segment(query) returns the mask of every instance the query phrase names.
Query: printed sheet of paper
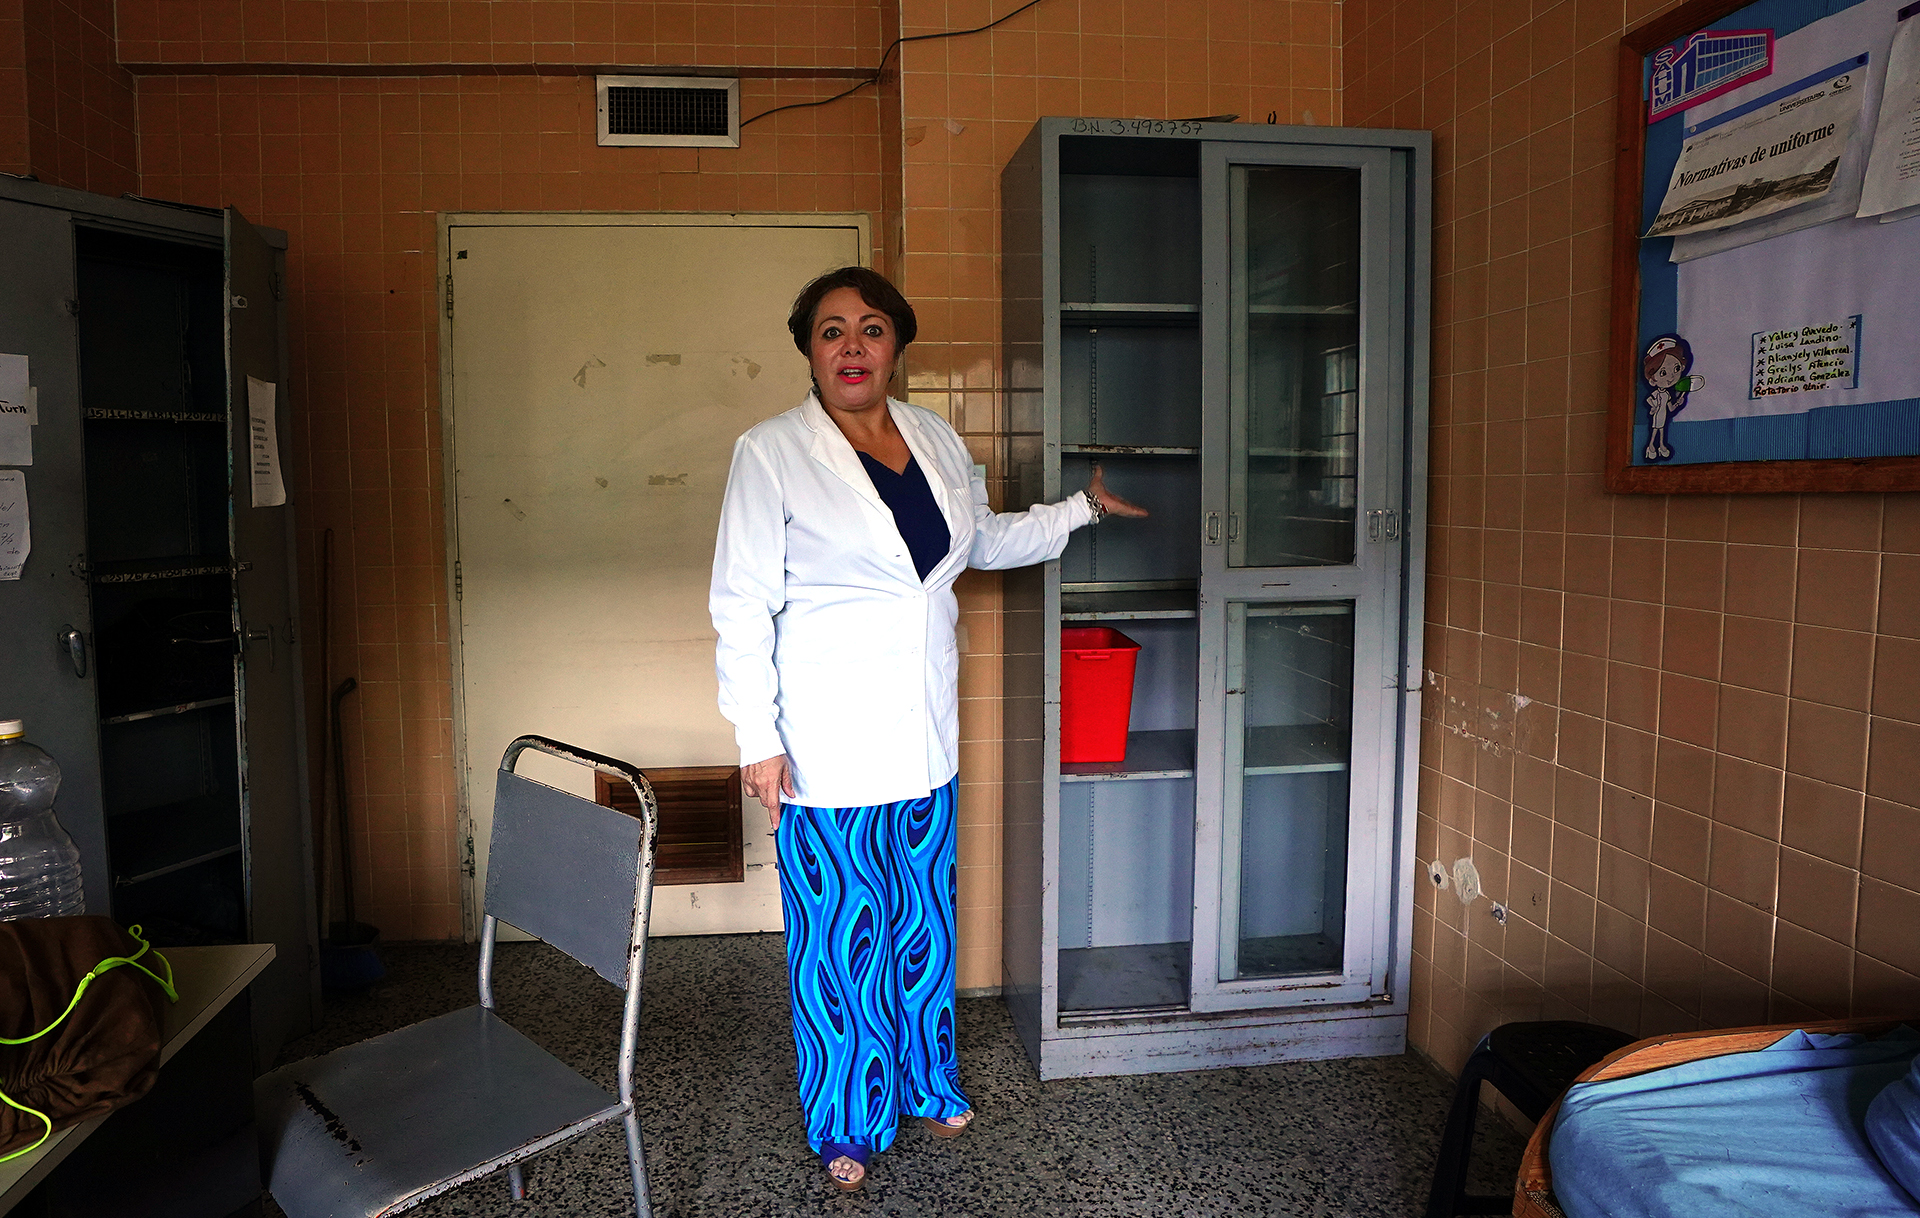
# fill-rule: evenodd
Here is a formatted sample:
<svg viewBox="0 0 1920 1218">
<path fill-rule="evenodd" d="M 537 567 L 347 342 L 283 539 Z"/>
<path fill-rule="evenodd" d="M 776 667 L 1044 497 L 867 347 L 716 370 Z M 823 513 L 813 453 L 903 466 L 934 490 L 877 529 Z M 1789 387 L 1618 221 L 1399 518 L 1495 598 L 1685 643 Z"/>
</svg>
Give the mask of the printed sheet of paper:
<svg viewBox="0 0 1920 1218">
<path fill-rule="evenodd" d="M 1899 21 L 1890 49 L 1887 70 L 1858 216 L 1865 217 L 1881 215 L 1920 205 L 1920 16 Z"/>
<path fill-rule="evenodd" d="M 25 474 L 18 469 L 0 470 L 0 581 L 19 581 L 31 547 L 31 542 Z"/>
<path fill-rule="evenodd" d="M 36 412 L 29 387 L 29 363 L 27 355 L 0 354 L 0 466 L 29 466 L 33 463 L 32 446 L 32 426 Z"/>
<path fill-rule="evenodd" d="M 1842 65 L 1867 54 L 1865 92 L 1854 132 L 1842 152 L 1832 188 L 1819 199 L 1721 229 L 1675 236 L 1671 258 L 1676 265 L 1855 215 L 1859 203 L 1898 10 L 1912 0 L 1861 0 L 1778 39 L 1774 74 L 1686 111 L 1683 138 L 1733 121 L 1816 80 L 1843 71 Z"/>
<path fill-rule="evenodd" d="M 277 506 L 287 503 L 277 436 L 276 407 L 276 384 L 249 376 L 247 380 L 250 429 L 250 455 L 252 486 L 251 501 L 254 507 Z"/>
<path fill-rule="evenodd" d="M 1865 73 L 1851 64 L 1844 70 L 1751 113 L 1688 139 L 1683 145 L 1658 214 L 1646 235 L 1654 237 L 1719 229 L 1778 212 L 1820 198 L 1832 188 L 1839 162 L 1859 116 Z"/>
</svg>

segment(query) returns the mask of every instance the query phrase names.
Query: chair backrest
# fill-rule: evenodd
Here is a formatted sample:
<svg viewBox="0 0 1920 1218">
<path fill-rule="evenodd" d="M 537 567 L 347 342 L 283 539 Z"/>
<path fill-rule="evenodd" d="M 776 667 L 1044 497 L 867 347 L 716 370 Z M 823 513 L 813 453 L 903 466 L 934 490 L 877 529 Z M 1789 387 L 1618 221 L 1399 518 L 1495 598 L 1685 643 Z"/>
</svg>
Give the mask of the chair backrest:
<svg viewBox="0 0 1920 1218">
<path fill-rule="evenodd" d="M 615 985 L 628 988 L 646 941 L 657 827 L 657 809 L 652 790 L 638 769 L 624 762 L 537 736 L 522 736 L 505 750 L 497 780 L 483 912 L 562 950 Z M 641 814 L 638 818 L 513 773 L 515 759 L 528 748 L 596 769 L 633 785 Z"/>
</svg>

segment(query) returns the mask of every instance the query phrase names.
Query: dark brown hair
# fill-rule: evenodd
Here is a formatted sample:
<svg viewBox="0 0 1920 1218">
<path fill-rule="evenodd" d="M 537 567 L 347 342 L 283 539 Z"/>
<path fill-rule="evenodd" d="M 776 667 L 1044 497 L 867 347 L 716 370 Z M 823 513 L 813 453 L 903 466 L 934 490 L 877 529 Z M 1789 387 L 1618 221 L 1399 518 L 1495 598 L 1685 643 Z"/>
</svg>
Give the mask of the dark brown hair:
<svg viewBox="0 0 1920 1218">
<path fill-rule="evenodd" d="M 823 274 L 806 285 L 795 299 L 788 321 L 788 328 L 800 353 L 810 357 L 810 338 L 815 313 L 825 295 L 842 288 L 854 288 L 867 305 L 888 315 L 893 324 L 899 350 L 911 344 L 917 333 L 917 320 L 910 304 L 889 280 L 871 269 L 858 266 L 847 266 Z"/>
</svg>

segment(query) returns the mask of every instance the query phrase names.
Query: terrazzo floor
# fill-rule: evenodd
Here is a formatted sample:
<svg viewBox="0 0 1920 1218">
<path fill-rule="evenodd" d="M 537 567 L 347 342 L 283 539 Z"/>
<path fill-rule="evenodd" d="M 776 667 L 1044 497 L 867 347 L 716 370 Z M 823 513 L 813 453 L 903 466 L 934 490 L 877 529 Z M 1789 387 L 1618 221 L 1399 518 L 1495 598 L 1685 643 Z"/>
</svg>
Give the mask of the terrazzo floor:
<svg viewBox="0 0 1920 1218">
<path fill-rule="evenodd" d="M 1437 1140 L 1451 1092 L 1447 1081 L 1414 1056 L 1039 1083 L 998 998 L 960 1002 L 962 1081 L 981 1116 L 967 1136 L 943 1142 L 911 1126 L 873 1164 L 863 1193 L 838 1194 L 806 1147 L 796 1098 L 781 936 L 659 938 L 650 945 L 639 1059 L 639 1087 L 654 1211 L 661 1218 L 781 1215 L 909 1215 L 1098 1218 L 1126 1215 L 1382 1216 L 1422 1214 Z M 540 943 L 501 944 L 496 957 L 495 990 L 500 1014 L 555 1055 L 611 1090 L 621 994 L 562 954 Z M 429 1201 L 411 1212 L 424 1218 L 537 1218 L 633 1213 L 623 1141 L 616 1125 L 534 1159 L 526 1170 L 529 1198 L 512 1202 L 502 1172 Z M 386 979 L 366 994 L 329 997 L 323 1029 L 286 1047 L 281 1061 L 296 1060 L 473 1003 L 477 948 L 461 944 L 385 947 Z M 1482 1119 L 1475 1191 L 1508 1192 L 1524 1144 L 1503 1122 Z"/>
</svg>

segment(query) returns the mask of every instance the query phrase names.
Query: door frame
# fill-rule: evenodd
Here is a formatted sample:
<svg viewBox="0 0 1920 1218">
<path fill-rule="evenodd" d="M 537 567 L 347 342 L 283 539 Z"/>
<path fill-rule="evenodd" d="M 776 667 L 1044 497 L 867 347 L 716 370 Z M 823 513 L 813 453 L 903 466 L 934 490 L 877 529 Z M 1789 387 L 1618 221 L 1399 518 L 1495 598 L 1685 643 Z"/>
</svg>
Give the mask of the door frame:
<svg viewBox="0 0 1920 1218">
<path fill-rule="evenodd" d="M 441 427 L 444 574 L 449 615 L 452 757 L 455 770 L 455 832 L 459 855 L 459 886 L 463 940 L 478 940 L 484 895 L 476 891 L 477 867 L 468 775 L 470 770 L 467 745 L 461 610 L 456 562 L 459 551 L 455 448 L 452 328 L 452 229 L 459 227 L 553 227 L 857 228 L 860 266 L 872 266 L 874 217 L 870 212 L 766 213 L 561 212 L 441 212 L 436 215 L 436 264 L 439 274 L 439 407 Z"/>
</svg>

